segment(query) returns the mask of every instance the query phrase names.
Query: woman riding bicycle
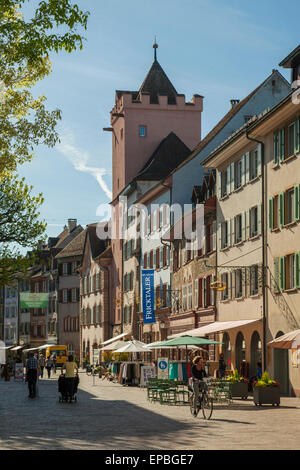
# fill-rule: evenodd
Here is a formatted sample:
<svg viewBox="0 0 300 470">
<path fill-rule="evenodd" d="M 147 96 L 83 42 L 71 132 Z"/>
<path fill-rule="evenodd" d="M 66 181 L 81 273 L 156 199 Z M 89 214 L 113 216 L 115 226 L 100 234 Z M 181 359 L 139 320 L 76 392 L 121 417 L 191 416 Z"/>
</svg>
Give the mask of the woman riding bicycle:
<svg viewBox="0 0 300 470">
<path fill-rule="evenodd" d="M 203 382 L 203 378 L 208 376 L 207 375 L 204 366 L 203 358 L 201 356 L 197 356 L 193 359 L 192 374 L 193 381 L 194 401 L 194 413 L 195 417 L 197 414 L 197 409 L 199 397 L 199 385 L 202 380 Z"/>
</svg>

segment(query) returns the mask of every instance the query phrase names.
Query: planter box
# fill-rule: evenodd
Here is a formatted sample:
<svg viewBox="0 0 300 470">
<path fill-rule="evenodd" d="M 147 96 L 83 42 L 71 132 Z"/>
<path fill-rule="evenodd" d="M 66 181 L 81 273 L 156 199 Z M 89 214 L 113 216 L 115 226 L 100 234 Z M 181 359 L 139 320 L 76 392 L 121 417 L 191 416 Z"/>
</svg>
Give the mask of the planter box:
<svg viewBox="0 0 300 470">
<path fill-rule="evenodd" d="M 241 382 L 238 382 L 230 384 L 231 394 L 232 394 L 232 398 L 238 398 L 247 399 L 248 397 L 248 383 Z"/>
<path fill-rule="evenodd" d="M 269 386 L 270 387 L 266 387 L 254 388 L 253 393 L 253 399 L 256 406 L 259 405 L 268 404 L 275 405 L 275 403 L 278 407 L 280 403 L 280 389 L 279 387 L 275 387 Z"/>
</svg>

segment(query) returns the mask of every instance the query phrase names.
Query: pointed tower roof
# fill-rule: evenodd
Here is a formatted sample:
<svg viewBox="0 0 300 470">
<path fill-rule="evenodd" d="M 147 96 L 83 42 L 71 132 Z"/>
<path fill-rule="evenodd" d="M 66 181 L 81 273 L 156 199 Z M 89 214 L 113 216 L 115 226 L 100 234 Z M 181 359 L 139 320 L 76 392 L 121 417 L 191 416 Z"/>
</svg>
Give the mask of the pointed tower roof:
<svg viewBox="0 0 300 470">
<path fill-rule="evenodd" d="M 150 104 L 159 104 L 158 97 L 160 95 L 164 95 L 168 96 L 168 104 L 176 104 L 176 100 L 177 92 L 173 85 L 165 73 L 161 66 L 157 60 L 157 50 L 158 46 L 155 41 L 155 44 L 153 45 L 154 51 L 154 61 L 146 77 L 139 90 L 139 95 L 143 93 L 150 93 Z"/>
</svg>

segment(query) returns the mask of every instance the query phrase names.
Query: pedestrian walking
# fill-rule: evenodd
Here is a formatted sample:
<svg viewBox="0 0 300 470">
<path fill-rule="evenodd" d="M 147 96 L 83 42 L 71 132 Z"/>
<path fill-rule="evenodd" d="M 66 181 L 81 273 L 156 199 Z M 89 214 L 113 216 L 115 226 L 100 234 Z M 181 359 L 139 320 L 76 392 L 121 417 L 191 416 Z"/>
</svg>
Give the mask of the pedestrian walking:
<svg viewBox="0 0 300 470">
<path fill-rule="evenodd" d="M 29 398 L 35 398 L 36 396 L 36 385 L 38 377 L 38 360 L 35 358 L 33 353 L 30 353 L 29 358 L 26 362 L 26 377 L 28 385 L 29 393 Z"/>
<path fill-rule="evenodd" d="M 49 355 L 46 361 L 46 367 L 48 374 L 48 378 L 52 377 L 51 376 L 51 370 L 53 366 L 53 362 L 50 355 Z"/>
<path fill-rule="evenodd" d="M 226 366 L 226 364 L 224 359 L 224 355 L 222 352 L 219 357 L 219 376 L 221 379 L 225 378 Z"/>
<path fill-rule="evenodd" d="M 43 374 L 45 365 L 45 359 L 42 353 L 41 353 L 39 358 L 39 362 L 40 372 L 41 378 L 43 378 Z"/>
</svg>

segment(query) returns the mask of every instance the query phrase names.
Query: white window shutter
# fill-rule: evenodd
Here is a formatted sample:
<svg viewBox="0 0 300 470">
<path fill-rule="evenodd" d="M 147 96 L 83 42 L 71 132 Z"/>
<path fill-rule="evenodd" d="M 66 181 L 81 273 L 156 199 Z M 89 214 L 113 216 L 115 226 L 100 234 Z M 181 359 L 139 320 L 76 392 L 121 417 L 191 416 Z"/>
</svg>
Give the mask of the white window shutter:
<svg viewBox="0 0 300 470">
<path fill-rule="evenodd" d="M 242 240 L 246 240 L 246 214 L 247 212 L 246 211 L 242 213 Z"/>
<path fill-rule="evenodd" d="M 247 240 L 250 236 L 250 210 L 248 210 L 245 212 L 246 220 L 246 229 L 245 236 Z"/>
<path fill-rule="evenodd" d="M 217 180 L 218 194 L 217 192 L 218 196 L 218 198 L 219 200 L 222 196 L 222 172 L 218 171 L 217 174 Z"/>
<path fill-rule="evenodd" d="M 241 184 L 242 186 L 245 185 L 246 180 L 246 176 L 245 161 L 245 155 L 243 155 L 241 159 Z"/>
<path fill-rule="evenodd" d="M 212 226 L 212 248 L 211 246 L 212 251 L 215 251 L 216 249 L 216 221 L 213 221 Z"/>
<path fill-rule="evenodd" d="M 249 182 L 250 176 L 249 178 L 250 168 L 250 154 L 248 151 L 245 155 L 245 183 Z"/>
<path fill-rule="evenodd" d="M 260 143 L 257 148 L 257 174 L 259 177 L 262 173 L 262 147 Z"/>
<path fill-rule="evenodd" d="M 231 166 L 229 165 L 226 170 L 227 176 L 226 193 L 227 195 L 230 194 L 231 190 L 230 188 L 231 188 L 230 178 L 230 174 Z"/>
<path fill-rule="evenodd" d="M 199 299 L 198 292 L 198 286 L 199 282 L 197 278 L 194 282 L 194 308 L 198 308 L 199 305 L 198 304 Z"/>
<path fill-rule="evenodd" d="M 218 250 L 222 248 L 222 223 L 220 222 L 218 222 L 217 239 L 218 246 Z"/>
</svg>

